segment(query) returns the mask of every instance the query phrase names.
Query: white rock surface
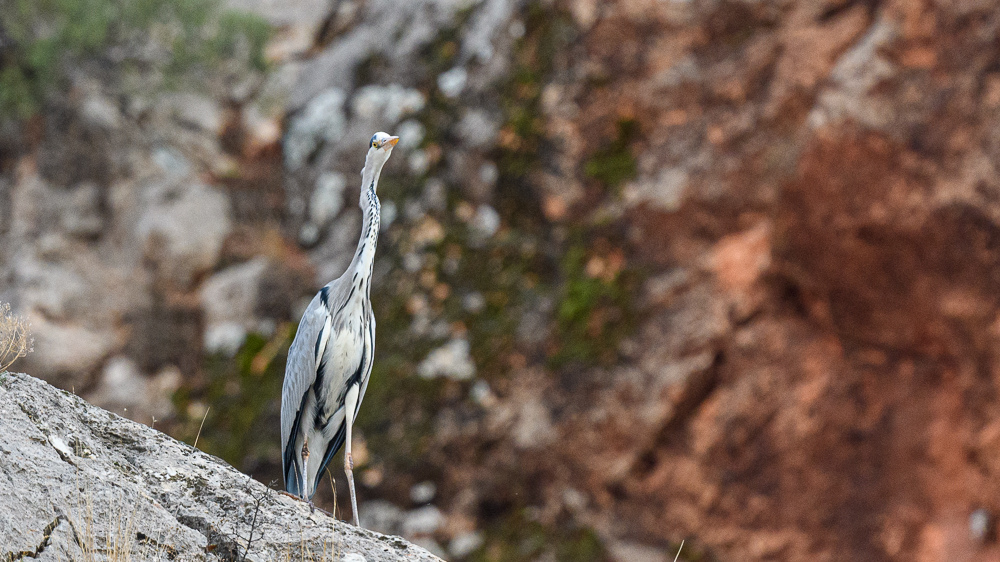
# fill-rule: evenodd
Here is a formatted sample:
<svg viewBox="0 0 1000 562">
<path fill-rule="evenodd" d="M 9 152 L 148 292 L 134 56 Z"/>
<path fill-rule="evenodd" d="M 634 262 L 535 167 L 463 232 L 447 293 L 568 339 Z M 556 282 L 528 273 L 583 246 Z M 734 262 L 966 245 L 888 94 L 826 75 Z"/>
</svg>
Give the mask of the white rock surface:
<svg viewBox="0 0 1000 562">
<path fill-rule="evenodd" d="M 229 216 L 230 202 L 225 195 L 215 188 L 198 183 L 191 183 L 172 189 L 165 189 L 156 195 L 139 222 L 137 229 L 146 257 L 155 262 L 167 276 L 180 286 L 188 286 L 198 274 L 208 271 L 217 263 L 223 243 L 231 228 Z"/>
<path fill-rule="evenodd" d="M 255 310 L 258 300 L 262 279 L 270 265 L 269 259 L 265 257 L 258 257 L 247 262 L 224 269 L 206 280 L 199 293 L 202 308 L 205 312 L 206 329 L 204 342 L 208 351 L 235 351 L 243 341 L 247 332 L 256 329 L 259 323 Z"/>
<path fill-rule="evenodd" d="M 0 559 L 90 560 L 83 547 L 103 554 L 111 545 L 130 550 L 132 560 L 172 560 L 195 561 L 228 560 L 264 561 L 321 557 L 334 551 L 336 558 L 375 561 L 438 561 L 436 556 L 397 537 L 386 536 L 339 522 L 319 511 L 312 512 L 305 503 L 275 492 L 209 455 L 143 425 L 126 420 L 27 375 L 10 373 L 0 376 L 0 464 L 0 550 Z M 247 541 L 255 515 L 254 538 L 248 549 Z"/>
<path fill-rule="evenodd" d="M 441 74 L 437 78 L 437 84 L 442 93 L 447 97 L 453 98 L 459 96 L 465 87 L 468 77 L 467 71 L 461 67 L 455 67 Z"/>
<path fill-rule="evenodd" d="M 402 523 L 404 535 L 409 536 L 424 535 L 428 535 L 435 532 L 443 525 L 445 520 L 443 515 L 437 507 L 432 505 L 428 505 L 412 510 L 405 515 Z"/>
<path fill-rule="evenodd" d="M 49 321 L 42 314 L 29 314 L 32 332 L 35 339 L 34 347 L 35 351 L 30 357 L 32 365 L 51 375 L 84 372 L 89 372 L 97 367 L 116 345 L 115 334 L 107 330 L 95 330 L 76 324 L 66 323 L 62 324 Z"/>
<path fill-rule="evenodd" d="M 476 369 L 470 355 L 470 346 L 468 340 L 456 337 L 441 347 L 431 351 L 418 367 L 418 373 L 421 377 L 429 379 L 443 376 L 449 378 L 457 380 L 469 380 L 475 375 Z"/>
<path fill-rule="evenodd" d="M 302 166 L 323 140 L 339 138 L 345 126 L 344 105 L 347 93 L 338 88 L 329 88 L 311 100 L 301 113 L 292 118 L 285 137 L 284 148 L 286 166 L 291 170 L 295 170 Z"/>
<path fill-rule="evenodd" d="M 311 221 L 317 225 L 324 226 L 339 213 L 344 206 L 344 191 L 347 186 L 347 180 L 342 173 L 326 172 L 319 176 L 316 182 L 316 186 L 311 198 L 309 210 Z"/>
</svg>

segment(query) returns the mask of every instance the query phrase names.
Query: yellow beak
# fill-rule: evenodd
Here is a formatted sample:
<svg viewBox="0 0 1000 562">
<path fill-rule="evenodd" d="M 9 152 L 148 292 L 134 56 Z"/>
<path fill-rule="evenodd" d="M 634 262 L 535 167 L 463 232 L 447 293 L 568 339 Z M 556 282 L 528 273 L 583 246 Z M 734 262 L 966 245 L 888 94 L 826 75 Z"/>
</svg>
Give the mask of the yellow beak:
<svg viewBox="0 0 1000 562">
<path fill-rule="evenodd" d="M 397 144 L 399 140 L 399 136 L 393 136 L 386 140 L 383 144 L 383 149 L 385 149 L 393 147 Z"/>
</svg>

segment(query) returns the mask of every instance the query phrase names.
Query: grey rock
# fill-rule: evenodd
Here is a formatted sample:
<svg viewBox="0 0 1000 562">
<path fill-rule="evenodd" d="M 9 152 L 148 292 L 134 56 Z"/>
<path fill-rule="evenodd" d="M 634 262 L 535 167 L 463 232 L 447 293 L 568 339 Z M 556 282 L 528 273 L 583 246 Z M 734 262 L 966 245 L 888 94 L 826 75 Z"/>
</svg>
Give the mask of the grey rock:
<svg viewBox="0 0 1000 562">
<path fill-rule="evenodd" d="M 418 176 L 424 174 L 429 168 L 430 162 L 428 156 L 424 150 L 417 149 L 412 152 L 407 160 L 407 163 L 412 174 Z"/>
<path fill-rule="evenodd" d="M 112 560 L 112 552 L 130 552 L 130 559 L 202 561 L 242 559 L 256 561 L 308 558 L 322 560 L 437 561 L 436 556 L 399 538 L 383 535 L 339 522 L 320 511 L 310 512 L 309 505 L 273 491 L 215 458 L 141 424 L 126 420 L 24 374 L 8 373 L 0 376 L 0 429 L 6 437 L 0 441 L 0 534 L 0 559 L 31 557 L 42 560 Z"/>
<path fill-rule="evenodd" d="M 636 206 L 645 203 L 655 208 L 670 212 L 677 210 L 683 201 L 685 190 L 689 182 L 689 172 L 682 168 L 667 168 L 659 169 L 655 177 L 646 177 L 630 183 L 624 189 L 623 197 L 626 204 L 630 206 Z"/>
<path fill-rule="evenodd" d="M 487 0 L 480 5 L 463 37 L 462 52 L 464 59 L 475 57 L 479 63 L 486 63 L 493 59 L 498 50 L 495 44 L 502 37 L 500 31 L 506 27 L 510 29 L 510 20 L 516 8 L 516 2 L 509 0 Z M 509 33 L 511 38 L 518 38 L 525 32 L 521 31 L 519 36 L 515 33 Z"/>
<path fill-rule="evenodd" d="M 373 56 L 380 55 L 397 62 L 404 74 L 412 74 L 413 62 L 420 49 L 432 41 L 440 30 L 452 24 L 455 14 L 463 7 L 457 2 L 441 2 L 437 0 L 423 0 L 399 3 L 388 0 L 378 0 L 365 3 L 358 11 L 358 23 L 340 36 L 318 55 L 306 63 L 306 67 L 300 75 L 297 85 L 293 88 L 289 102 L 290 109 L 295 110 L 305 105 L 322 91 L 334 85 L 349 91 L 353 89 L 357 68 Z M 393 41 L 372 41 L 373 37 L 396 37 Z"/>
<path fill-rule="evenodd" d="M 29 355 L 25 363 L 52 377 L 74 373 L 87 373 L 97 368 L 118 344 L 115 334 L 111 330 L 93 329 L 71 323 L 57 323 L 49 320 L 41 314 L 29 314 L 32 333 L 35 339 L 35 353 Z"/>
<path fill-rule="evenodd" d="M 463 297 L 462 301 L 463 309 L 469 313 L 476 314 L 482 311 L 485 307 L 487 303 L 485 297 L 479 291 L 473 291 Z"/>
<path fill-rule="evenodd" d="M 222 323 L 207 325 L 203 336 L 203 342 L 206 352 L 211 353 L 221 353 L 230 357 L 234 356 L 245 341 L 248 330 L 238 323 L 227 321 Z"/>
<path fill-rule="evenodd" d="M 373 500 L 369 502 L 365 502 L 365 508 L 361 510 L 360 521 L 363 526 L 382 533 L 391 534 L 398 534 L 402 532 L 402 525 L 404 513 L 400 508 L 389 502 L 384 500 Z"/>
<path fill-rule="evenodd" d="M 465 532 L 454 537 L 450 542 L 448 547 L 451 554 L 459 558 L 464 558 L 480 547 L 484 541 L 482 533 L 478 532 Z"/>
<path fill-rule="evenodd" d="M 242 264 L 229 267 L 215 274 L 205 281 L 200 291 L 201 306 L 205 313 L 206 326 L 205 344 L 207 351 L 235 351 L 243 341 L 246 332 L 258 329 L 259 320 L 255 313 L 263 278 L 269 267 L 270 261 L 267 257 L 258 257 Z"/>
<path fill-rule="evenodd" d="M 462 67 L 455 67 L 441 74 L 437 78 L 437 83 L 438 87 L 445 96 L 451 98 L 459 96 L 465 87 L 468 79 L 468 72 Z"/>
<path fill-rule="evenodd" d="M 854 46 L 839 58 L 830 75 L 830 86 L 822 92 L 816 105 L 807 118 L 811 127 L 818 128 L 828 124 L 852 120 L 871 128 L 885 130 L 891 124 L 896 112 L 896 101 L 877 94 L 877 86 L 897 73 L 895 66 L 882 52 L 900 35 L 895 24 L 884 19 L 880 19 L 874 23 L 864 37 Z"/>
<path fill-rule="evenodd" d="M 386 200 L 381 204 L 380 213 L 380 232 L 387 232 L 395 221 L 399 214 L 398 208 L 394 201 L 390 200 Z"/>
<path fill-rule="evenodd" d="M 191 162 L 181 153 L 173 147 L 161 146 L 152 150 L 151 155 L 151 159 L 160 169 L 168 175 L 174 177 L 188 176 L 193 170 Z"/>
<path fill-rule="evenodd" d="M 262 17 L 275 28 L 266 48 L 266 55 L 272 61 L 287 61 L 293 56 L 300 55 L 311 47 L 317 31 L 330 9 L 330 2 L 324 0 L 226 0 L 225 5 L 232 9 L 243 12 L 252 12 Z"/>
<path fill-rule="evenodd" d="M 439 508 L 433 505 L 426 505 L 410 511 L 406 513 L 402 523 L 404 535 L 409 536 L 424 535 L 428 535 L 438 530 L 445 523 L 445 519 Z"/>
<path fill-rule="evenodd" d="M 311 197 L 309 210 L 311 221 L 317 225 L 324 226 L 339 213 L 344 206 L 344 191 L 347 186 L 347 180 L 342 173 L 327 172 L 320 175 L 316 183 L 316 187 Z"/>
<path fill-rule="evenodd" d="M 405 88 L 397 84 L 391 84 L 387 86 L 370 85 L 360 88 L 353 99 L 352 108 L 355 115 L 367 120 L 381 119 L 389 123 L 394 124 L 404 117 L 421 111 L 427 102 L 424 96 L 419 90 L 411 88 Z"/>
<path fill-rule="evenodd" d="M 438 211 L 445 211 L 447 204 L 447 187 L 445 183 L 438 178 L 430 178 L 425 184 L 422 196 L 422 200 L 424 204 L 428 209 L 432 209 Z"/>
<path fill-rule="evenodd" d="M 413 502 L 419 504 L 427 503 L 434 499 L 437 489 L 436 484 L 431 481 L 426 481 L 413 485 L 410 490 L 410 497 Z"/>
<path fill-rule="evenodd" d="M 104 223 L 100 209 L 101 192 L 98 186 L 92 182 L 85 182 L 74 189 L 69 199 L 68 204 L 63 210 L 61 217 L 62 226 L 67 233 L 80 238 L 93 238 L 100 235 L 104 227 Z"/>
<path fill-rule="evenodd" d="M 312 99 L 301 113 L 292 118 L 284 142 L 285 162 L 287 167 L 292 170 L 299 169 L 323 141 L 338 138 L 342 133 L 345 126 L 344 105 L 347 96 L 341 88 L 329 88 Z"/>
<path fill-rule="evenodd" d="M 142 423 L 155 424 L 155 420 L 164 419 L 173 413 L 171 396 L 179 387 L 182 381 L 182 375 L 176 367 L 166 367 L 154 377 L 144 376 L 131 358 L 119 355 L 111 358 L 105 362 L 100 378 L 94 388 L 84 396 L 88 402 Z"/>
<path fill-rule="evenodd" d="M 122 120 L 120 111 L 115 105 L 112 100 L 95 89 L 87 94 L 81 103 L 80 110 L 81 116 L 86 122 L 109 130 L 113 130 L 119 128 Z"/>
<path fill-rule="evenodd" d="M 202 131 L 210 134 L 217 135 L 221 132 L 224 122 L 222 109 L 218 102 L 210 97 L 190 92 L 180 92 L 165 94 L 160 101 L 158 109 L 175 120 L 183 126 Z"/>
<path fill-rule="evenodd" d="M 501 226 L 501 218 L 498 212 L 490 206 L 485 204 L 479 206 L 470 225 L 474 235 L 486 238 L 493 236 Z"/>
<path fill-rule="evenodd" d="M 117 356 L 108 360 L 104 367 L 98 393 L 104 403 L 102 407 L 111 409 L 116 405 L 122 405 L 126 406 L 134 402 L 136 398 L 146 393 L 146 380 L 139 371 L 134 361 L 127 357 Z"/>
<path fill-rule="evenodd" d="M 994 525 L 994 518 L 988 509 L 979 508 L 973 511 L 969 517 L 969 525 L 970 535 L 977 543 L 984 544 L 994 538 L 995 533 L 993 529 Z"/>
<path fill-rule="evenodd" d="M 312 23 L 322 20 L 329 10 L 329 2 L 325 0 L 225 0 L 226 7 L 234 10 L 254 13 L 262 17 L 275 26 L 283 26 Z"/>
<path fill-rule="evenodd" d="M 400 137 L 399 144 L 400 148 L 415 149 L 423 142 L 426 132 L 424 125 L 414 119 L 409 119 L 400 123 L 396 128 L 394 134 Z"/>
<path fill-rule="evenodd" d="M 151 201 L 138 223 L 137 230 L 147 258 L 157 264 L 163 275 L 182 287 L 188 287 L 196 276 L 213 268 L 217 262 L 223 243 L 231 228 L 229 216 L 230 203 L 226 195 L 214 188 L 197 182 L 160 190 L 151 194 Z"/>
<path fill-rule="evenodd" d="M 470 345 L 467 339 L 461 338 L 454 338 L 444 345 L 430 352 L 426 358 L 418 365 L 417 372 L 423 378 L 430 379 L 443 376 L 455 380 L 469 380 L 475 376 L 476 369 L 470 355 Z"/>
</svg>

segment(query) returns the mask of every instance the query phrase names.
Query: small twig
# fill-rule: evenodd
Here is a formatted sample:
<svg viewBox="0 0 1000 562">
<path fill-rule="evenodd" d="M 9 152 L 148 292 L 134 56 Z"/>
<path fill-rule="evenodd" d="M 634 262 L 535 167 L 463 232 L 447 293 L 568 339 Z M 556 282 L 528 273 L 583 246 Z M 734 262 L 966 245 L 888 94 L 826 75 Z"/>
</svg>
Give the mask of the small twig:
<svg viewBox="0 0 1000 562">
<path fill-rule="evenodd" d="M 677 554 L 675 555 L 674 562 L 677 562 L 678 559 L 681 551 L 683 548 L 684 542 L 683 538 L 682 541 L 679 547 Z"/>
<path fill-rule="evenodd" d="M 251 491 L 251 496 L 255 502 L 254 514 L 251 523 L 246 546 L 241 562 L 245 562 L 250 549 L 256 528 L 256 524 L 260 510 L 261 504 L 266 494 L 266 493 L 259 496 L 253 495 Z M 252 481 L 252 477 L 248 477 L 247 490 L 249 490 Z M 263 537 L 263 530 L 261 535 Z"/>
<path fill-rule="evenodd" d="M 194 442 L 194 447 L 197 448 L 197 444 L 200 437 L 201 432 L 208 414 L 210 411 L 210 405 L 206 410 L 202 420 Z"/>
<path fill-rule="evenodd" d="M 333 492 L 334 506 L 332 512 L 335 519 L 337 517 L 338 501 L 335 480 L 329 467 L 327 467 L 326 472 L 331 484 L 331 487 Z"/>
</svg>

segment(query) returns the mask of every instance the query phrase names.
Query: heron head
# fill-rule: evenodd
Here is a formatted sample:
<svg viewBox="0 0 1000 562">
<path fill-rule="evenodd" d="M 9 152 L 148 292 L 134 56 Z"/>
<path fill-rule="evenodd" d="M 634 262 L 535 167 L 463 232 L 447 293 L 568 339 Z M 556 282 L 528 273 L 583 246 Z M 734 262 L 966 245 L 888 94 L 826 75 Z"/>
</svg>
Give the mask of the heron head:
<svg viewBox="0 0 1000 562">
<path fill-rule="evenodd" d="M 389 153 L 399 140 L 399 137 L 395 136 L 391 136 L 384 132 L 376 132 L 370 140 L 370 145 L 369 150 L 380 150 Z"/>
<path fill-rule="evenodd" d="M 391 136 L 384 132 L 378 132 L 373 135 L 370 141 L 364 168 L 361 173 L 365 187 L 369 185 L 374 186 L 377 181 L 382 168 L 388 159 L 393 147 L 397 144 L 399 137 L 395 136 Z M 362 189 L 362 198 L 364 198 L 365 191 Z"/>
</svg>

